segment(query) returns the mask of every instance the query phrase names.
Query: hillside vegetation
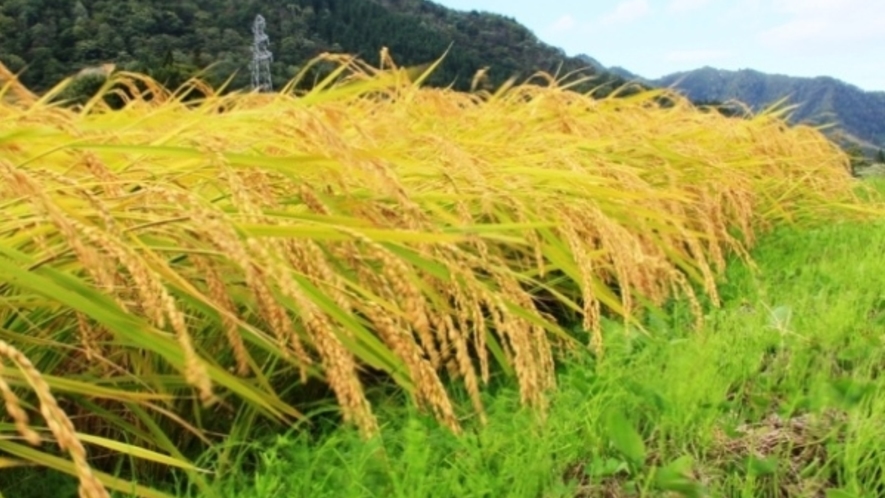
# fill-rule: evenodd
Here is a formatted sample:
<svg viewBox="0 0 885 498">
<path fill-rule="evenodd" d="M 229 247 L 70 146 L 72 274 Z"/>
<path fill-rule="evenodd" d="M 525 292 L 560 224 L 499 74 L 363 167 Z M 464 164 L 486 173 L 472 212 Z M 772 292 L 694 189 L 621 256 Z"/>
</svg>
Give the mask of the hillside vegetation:
<svg viewBox="0 0 885 498">
<path fill-rule="evenodd" d="M 307 62 L 323 52 L 346 52 L 376 62 L 382 47 L 388 47 L 404 65 L 417 65 L 436 59 L 451 46 L 450 53 L 426 83 L 436 86 L 453 86 L 468 90 L 477 71 L 489 66 L 485 85 L 495 88 L 511 77 L 525 79 L 538 71 L 554 72 L 561 66 L 563 72 L 586 69 L 586 64 L 541 41 L 513 19 L 490 13 L 458 12 L 424 0 L 294 0 L 282 3 L 257 0 L 80 0 L 72 1 L 34 0 L 6 0 L 0 4 L 0 60 L 15 72 L 26 69 L 21 80 L 31 88 L 43 92 L 62 78 L 90 66 L 113 62 L 120 69 L 147 73 L 174 89 L 197 70 L 213 65 L 205 78 L 215 88 L 237 71 L 230 88 L 248 88 L 252 21 L 258 13 L 265 16 L 274 59 L 272 66 L 273 78 L 279 87 L 298 74 Z M 597 78 L 584 87 L 602 86 L 603 95 L 624 82 L 610 75 L 596 74 Z M 585 74 L 592 75 L 597 72 L 589 68 Z"/>
<path fill-rule="evenodd" d="M 725 101 L 736 99 L 757 110 L 784 99 L 799 106 L 791 113 L 790 121 L 794 123 L 823 124 L 834 124 L 839 127 L 826 133 L 845 144 L 853 143 L 874 151 L 885 146 L 885 92 L 867 92 L 831 77 L 803 78 L 764 73 L 752 70 L 728 71 L 706 67 L 697 70 L 672 74 L 651 82 L 655 85 L 666 87 L 674 86 L 694 101 Z"/>
</svg>

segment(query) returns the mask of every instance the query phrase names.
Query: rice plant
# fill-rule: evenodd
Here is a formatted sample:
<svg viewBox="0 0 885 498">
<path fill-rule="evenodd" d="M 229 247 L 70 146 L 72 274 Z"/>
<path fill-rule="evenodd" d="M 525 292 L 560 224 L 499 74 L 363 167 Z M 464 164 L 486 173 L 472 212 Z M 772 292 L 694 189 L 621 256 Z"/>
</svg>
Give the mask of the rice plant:
<svg viewBox="0 0 885 498">
<path fill-rule="evenodd" d="M 369 436 L 378 430 L 361 374 L 369 370 L 389 376 L 423 409 L 457 434 L 465 416 L 484 417 L 480 393 L 494 368 L 516 377 L 521 402 L 544 413 L 560 353 L 586 346 L 604 355 L 603 315 L 617 316 L 639 326 L 643 311 L 678 295 L 690 301 L 700 324 L 699 291 L 716 304 L 716 279 L 730 252 L 746 257 L 759 231 L 782 223 L 879 214 L 882 209 L 858 199 L 845 155 L 814 128 L 786 126 L 780 108 L 741 120 L 700 112 L 680 97 L 660 90 L 598 100 L 570 90 L 568 80 L 544 75 L 491 92 L 462 93 L 421 87 L 434 65 L 423 71 L 398 68 L 384 51 L 380 69 L 350 57 L 327 55 L 317 60 L 337 67 L 309 91 L 296 92 L 297 79 L 275 94 L 222 93 L 195 79 L 173 92 L 142 75 L 120 72 L 110 75 L 100 93 L 81 106 L 66 107 L 56 102 L 69 80 L 37 97 L 0 65 L 0 275 L 0 337 L 15 368 L 3 369 L 8 425 L 0 449 L 15 458 L 79 475 L 82 496 L 104 496 L 104 486 L 148 497 L 166 494 L 88 468 L 86 457 L 129 455 L 133 476 L 152 466 L 178 468 L 209 493 L 206 474 L 189 460 L 189 449 L 205 447 L 233 432 L 246 435 L 258 419 L 285 425 L 308 421 L 296 396 L 310 379 L 320 379 L 334 391 L 343 419 Z M 472 415 L 455 410 L 444 379 L 462 382 L 474 403 Z M 48 447 L 32 448 L 16 440 L 48 432 L 73 460 L 64 460 Z M 579 321 L 592 340 L 582 345 L 562 324 Z M 45 421 L 23 417 L 40 405 Z"/>
</svg>

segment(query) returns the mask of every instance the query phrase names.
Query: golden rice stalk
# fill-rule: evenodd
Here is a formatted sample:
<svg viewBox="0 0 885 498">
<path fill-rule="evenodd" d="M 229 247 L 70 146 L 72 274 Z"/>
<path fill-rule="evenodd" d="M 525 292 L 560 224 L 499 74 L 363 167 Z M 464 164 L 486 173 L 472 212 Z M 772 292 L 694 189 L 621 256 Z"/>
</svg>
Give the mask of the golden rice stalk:
<svg viewBox="0 0 885 498">
<path fill-rule="evenodd" d="M 41 413 L 60 448 L 67 451 L 72 457 L 80 481 L 79 494 L 81 498 L 110 498 L 109 494 L 102 483 L 96 478 L 87 462 L 86 451 L 76 434 L 75 428 L 69 418 L 59 407 L 48 385 L 29 359 L 14 347 L 0 339 L 0 357 L 12 361 L 25 377 L 39 400 Z M 28 425 L 27 416 L 20 406 L 15 395 L 11 391 L 5 381 L 0 380 L 0 390 L 2 390 L 7 410 L 13 418 L 20 433 L 30 444 L 38 445 L 41 439 Z M 0 375 L 3 367 L 0 362 Z"/>
</svg>

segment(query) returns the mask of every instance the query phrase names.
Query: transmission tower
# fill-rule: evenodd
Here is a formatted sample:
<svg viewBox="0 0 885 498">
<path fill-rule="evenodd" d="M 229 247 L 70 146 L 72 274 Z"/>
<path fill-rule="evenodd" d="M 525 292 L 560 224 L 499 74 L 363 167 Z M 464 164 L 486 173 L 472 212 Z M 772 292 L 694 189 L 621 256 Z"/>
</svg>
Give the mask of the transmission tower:
<svg viewBox="0 0 885 498">
<path fill-rule="evenodd" d="M 273 90 L 272 86 L 270 66 L 273 56 L 269 49 L 269 38 L 265 32 L 266 24 L 264 17 L 259 14 L 255 19 L 252 28 L 254 38 L 252 48 L 252 60 L 250 64 L 252 89 L 261 92 L 268 92 Z"/>
</svg>

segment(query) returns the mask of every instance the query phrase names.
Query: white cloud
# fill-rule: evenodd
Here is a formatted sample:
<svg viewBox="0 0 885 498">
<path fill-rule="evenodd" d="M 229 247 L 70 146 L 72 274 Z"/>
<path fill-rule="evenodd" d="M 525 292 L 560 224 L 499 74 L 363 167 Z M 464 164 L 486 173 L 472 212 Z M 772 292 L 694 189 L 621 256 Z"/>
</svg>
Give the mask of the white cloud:
<svg viewBox="0 0 885 498">
<path fill-rule="evenodd" d="M 773 0 L 771 5 L 775 10 L 800 15 L 816 14 L 861 7 L 865 4 L 871 4 L 876 3 L 863 0 Z"/>
<path fill-rule="evenodd" d="M 667 10 L 673 12 L 680 12 L 692 10 L 700 8 L 708 4 L 710 0 L 671 0 L 667 6 Z"/>
<path fill-rule="evenodd" d="M 786 51 L 810 54 L 826 51 L 830 53 L 837 53 L 841 51 L 864 50 L 885 42 L 885 3 L 880 0 L 773 0 L 772 9 L 784 18 L 783 22 L 758 33 L 758 39 L 767 47 Z"/>
<path fill-rule="evenodd" d="M 570 14 L 566 14 L 558 19 L 551 25 L 548 27 L 547 31 L 553 33 L 560 33 L 572 30 L 577 24 L 575 18 Z"/>
<path fill-rule="evenodd" d="M 602 17 L 601 22 L 604 24 L 614 24 L 630 22 L 647 15 L 651 13 L 651 9 L 647 0 L 626 0 L 617 5 L 614 10 Z"/>
<path fill-rule="evenodd" d="M 699 49 L 695 50 L 682 50 L 672 51 L 666 54 L 664 58 L 667 62 L 685 64 L 696 64 L 705 63 L 721 59 L 726 58 L 730 55 L 729 51 L 705 49 Z"/>
</svg>

